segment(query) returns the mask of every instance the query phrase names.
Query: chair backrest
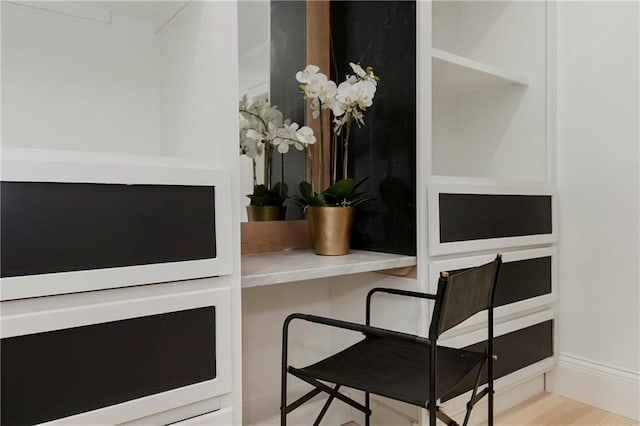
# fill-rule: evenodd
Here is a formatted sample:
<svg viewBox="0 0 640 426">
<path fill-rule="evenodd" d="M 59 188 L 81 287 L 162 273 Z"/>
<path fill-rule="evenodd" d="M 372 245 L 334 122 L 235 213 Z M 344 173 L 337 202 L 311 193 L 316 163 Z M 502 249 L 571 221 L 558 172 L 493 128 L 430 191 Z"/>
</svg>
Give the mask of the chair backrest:
<svg viewBox="0 0 640 426">
<path fill-rule="evenodd" d="M 500 253 L 495 260 L 487 264 L 469 269 L 455 274 L 441 273 L 438 285 L 437 297 L 434 307 L 429 334 L 429 339 L 436 339 L 445 331 L 459 324 L 480 311 L 493 307 L 495 290 L 502 261 Z"/>
</svg>

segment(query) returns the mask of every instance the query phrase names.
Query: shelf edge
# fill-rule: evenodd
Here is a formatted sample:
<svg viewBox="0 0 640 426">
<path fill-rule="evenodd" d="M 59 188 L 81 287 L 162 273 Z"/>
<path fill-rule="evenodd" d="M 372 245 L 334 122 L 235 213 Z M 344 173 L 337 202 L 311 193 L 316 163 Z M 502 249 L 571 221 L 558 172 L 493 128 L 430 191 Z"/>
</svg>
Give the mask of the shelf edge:
<svg viewBox="0 0 640 426">
<path fill-rule="evenodd" d="M 530 85 L 530 80 L 528 77 L 508 72 L 496 67 L 459 55 L 436 48 L 431 48 L 431 54 L 432 58 L 451 64 L 498 78 L 509 82 L 515 84 L 527 86 Z"/>
</svg>

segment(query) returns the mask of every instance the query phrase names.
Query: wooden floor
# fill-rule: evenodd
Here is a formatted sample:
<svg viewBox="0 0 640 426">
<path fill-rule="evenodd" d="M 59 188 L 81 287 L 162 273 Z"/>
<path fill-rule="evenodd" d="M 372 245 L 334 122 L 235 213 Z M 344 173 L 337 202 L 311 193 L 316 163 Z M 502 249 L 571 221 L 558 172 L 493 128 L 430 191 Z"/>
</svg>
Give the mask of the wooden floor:
<svg viewBox="0 0 640 426">
<path fill-rule="evenodd" d="M 640 425 L 639 422 L 578 402 L 556 395 L 548 393 L 543 393 L 520 404 L 506 411 L 495 417 L 494 426 L 538 426 L 547 425 L 562 426 L 569 425 L 592 426 L 621 426 Z M 343 426 L 359 426 L 353 422 Z M 483 422 L 482 426 L 487 425 Z"/>
<path fill-rule="evenodd" d="M 524 426 L 543 425 L 571 425 L 594 426 L 598 425 L 617 426 L 640 425 L 639 422 L 575 401 L 556 395 L 548 393 L 543 393 L 520 404 L 506 411 L 495 417 L 494 425 Z"/>
</svg>

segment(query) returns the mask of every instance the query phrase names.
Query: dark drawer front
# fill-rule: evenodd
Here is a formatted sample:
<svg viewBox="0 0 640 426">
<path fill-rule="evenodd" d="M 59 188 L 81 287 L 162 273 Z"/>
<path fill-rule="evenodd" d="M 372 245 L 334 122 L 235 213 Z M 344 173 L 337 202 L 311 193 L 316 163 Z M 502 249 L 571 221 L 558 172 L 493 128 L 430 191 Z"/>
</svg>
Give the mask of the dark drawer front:
<svg viewBox="0 0 640 426">
<path fill-rule="evenodd" d="M 216 378 L 215 306 L 187 310 L 2 339 L 1 376 L 1 424 L 14 426 L 40 423 L 81 413 Z"/>
<path fill-rule="evenodd" d="M 172 262 L 216 258 L 214 186 L 145 185 L 24 182 L 1 182 L 1 277 L 9 277 Z"/>
<path fill-rule="evenodd" d="M 501 306 L 535 297 L 552 293 L 552 268 L 551 264 L 552 258 L 548 256 L 546 257 L 507 262 L 502 264 L 498 281 L 496 288 L 495 301 L 495 306 Z M 454 274 L 467 270 L 468 268 L 449 271 L 449 273 Z"/>
<path fill-rule="evenodd" d="M 494 364 L 494 379 L 502 377 L 553 355 L 553 319 L 497 337 L 494 343 L 494 352 L 498 355 L 498 359 Z M 443 402 L 472 389 L 475 379 L 475 373 L 453 391 L 441 398 Z M 482 351 L 486 349 L 487 342 L 483 341 L 464 348 L 475 351 Z M 481 380 L 482 384 L 486 383 L 486 366 Z"/>
<path fill-rule="evenodd" d="M 482 194 L 463 194 L 441 193 L 439 197 L 440 237 L 441 243 L 524 236 L 546 234 L 552 234 L 552 197 L 548 195 L 504 195 Z"/>
<path fill-rule="evenodd" d="M 551 256 L 539 258 L 529 259 L 503 263 L 502 267 L 500 271 L 500 275 L 496 290 L 495 299 L 496 306 L 500 306 L 527 299 L 552 293 L 552 275 Z"/>
</svg>

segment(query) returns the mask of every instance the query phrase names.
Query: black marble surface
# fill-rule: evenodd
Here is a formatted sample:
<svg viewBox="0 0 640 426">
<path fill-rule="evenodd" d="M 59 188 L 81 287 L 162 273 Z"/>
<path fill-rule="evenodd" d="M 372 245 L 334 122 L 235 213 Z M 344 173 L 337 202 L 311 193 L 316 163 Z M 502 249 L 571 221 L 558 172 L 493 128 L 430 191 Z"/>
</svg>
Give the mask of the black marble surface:
<svg viewBox="0 0 640 426">
<path fill-rule="evenodd" d="M 277 105 L 286 118 L 303 126 L 305 116 L 304 111 L 305 105 L 295 77 L 296 72 L 306 68 L 306 48 L 305 44 L 306 12 L 305 0 L 285 0 L 283 1 L 271 1 L 271 19 L 270 34 L 271 38 L 270 57 L 270 89 L 272 105 Z M 282 160 L 284 160 L 284 181 L 289 189 L 289 195 L 298 194 L 298 184 L 305 179 L 305 153 L 291 148 L 284 157 L 275 150 L 273 156 L 272 181 L 273 185 L 281 180 Z M 302 213 L 299 207 L 287 199 L 287 219 L 302 219 Z"/>
<path fill-rule="evenodd" d="M 344 80 L 346 74 L 352 74 L 349 62 L 360 63 L 363 67 L 371 66 L 380 78 L 373 106 L 365 112 L 365 127 L 353 126 L 349 144 L 349 175 L 357 180 L 368 178 L 362 188 L 376 199 L 363 205 L 357 211 L 351 243 L 351 248 L 409 255 L 416 255 L 416 6 L 415 1 L 331 1 L 332 77 L 338 84 Z"/>
</svg>

